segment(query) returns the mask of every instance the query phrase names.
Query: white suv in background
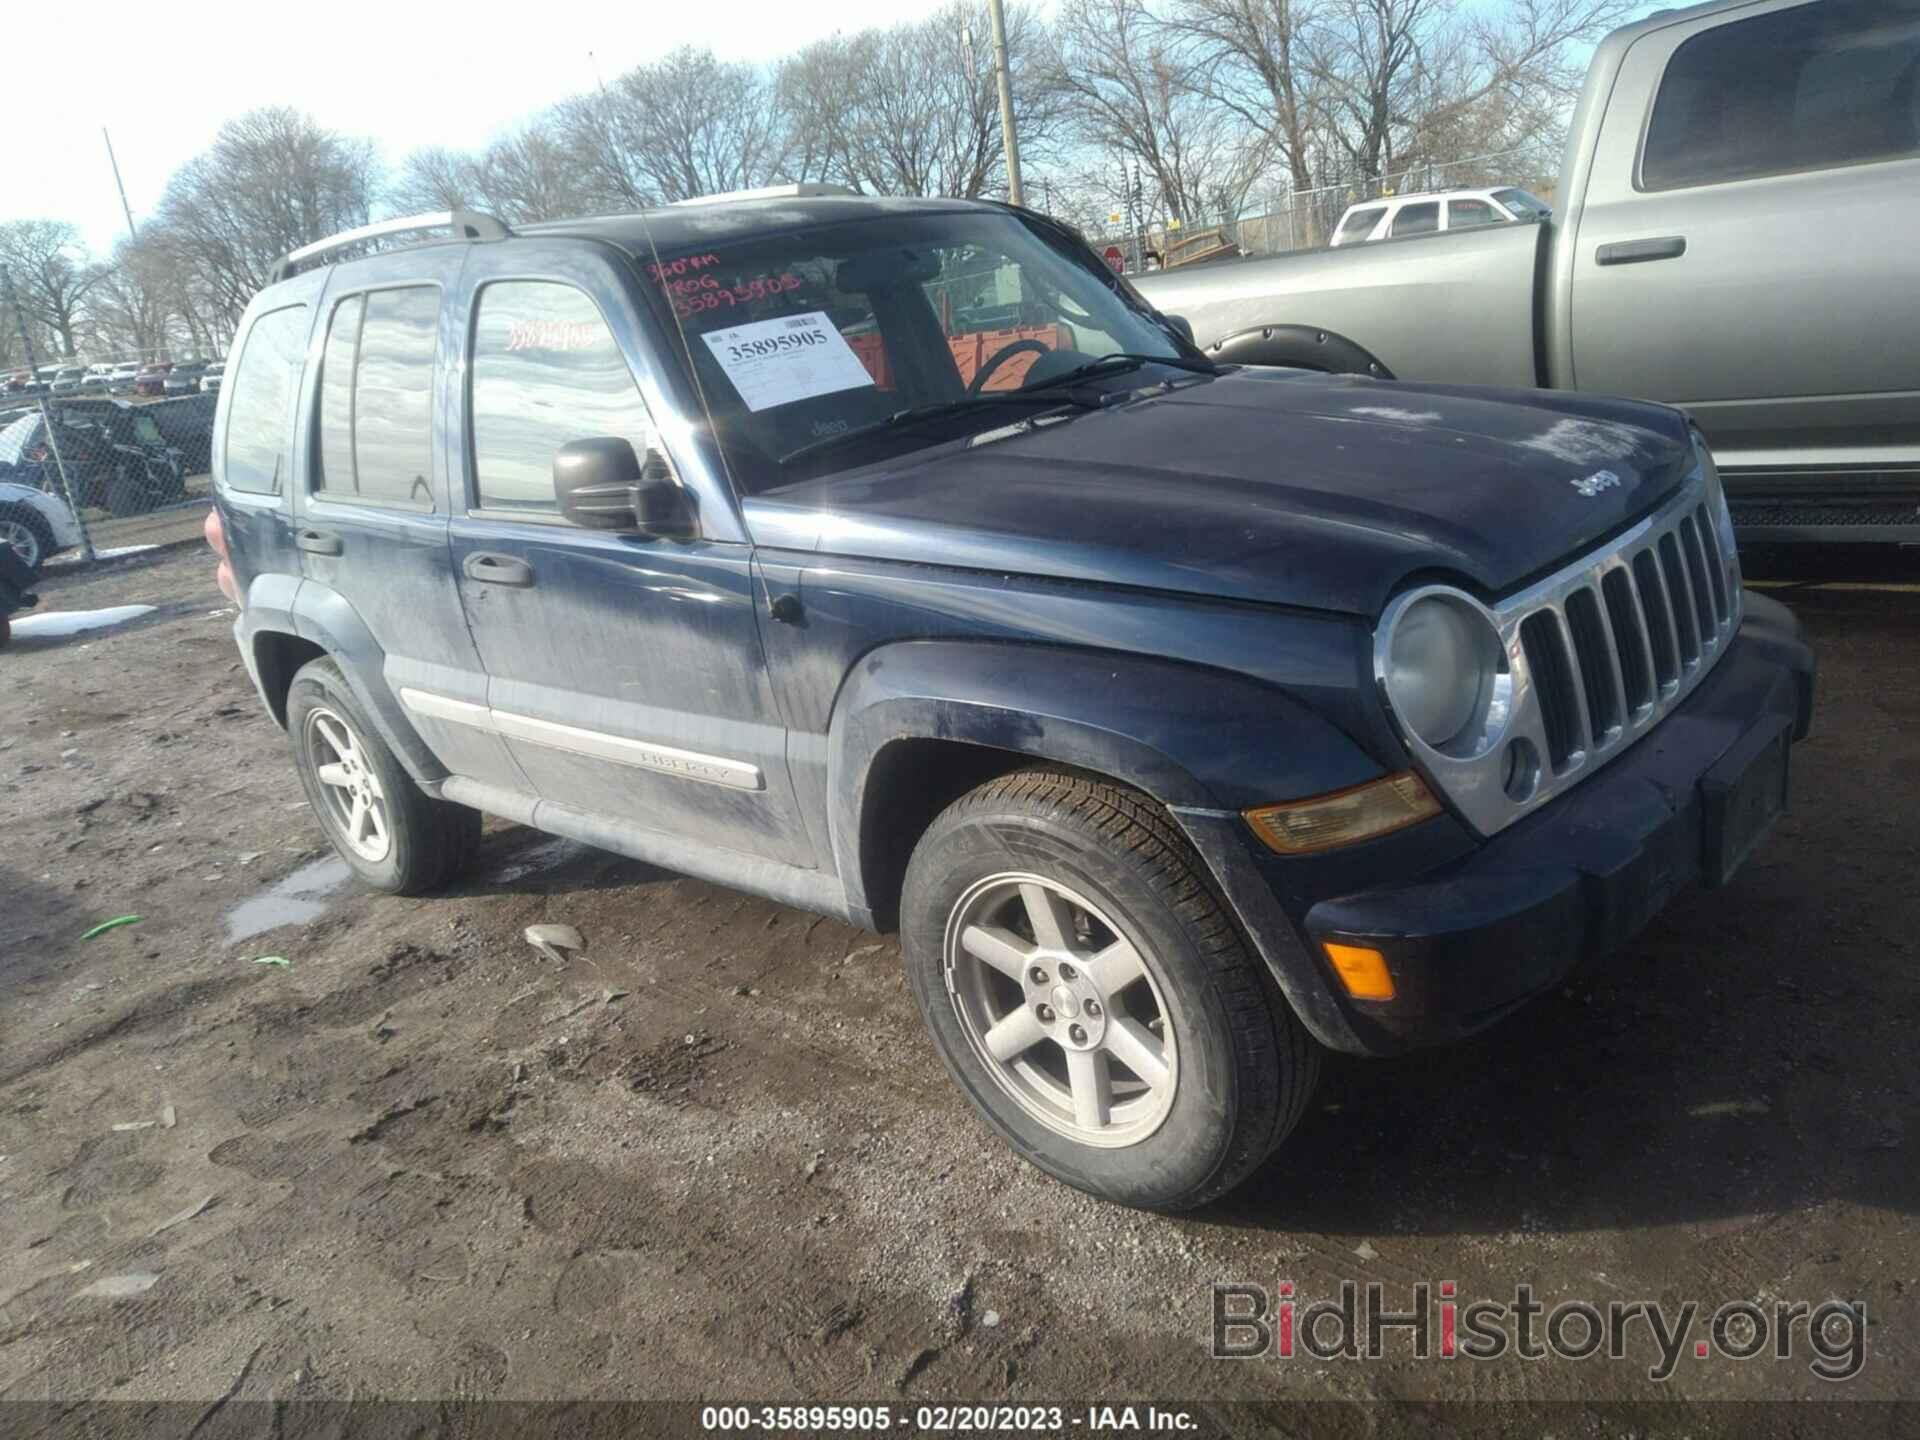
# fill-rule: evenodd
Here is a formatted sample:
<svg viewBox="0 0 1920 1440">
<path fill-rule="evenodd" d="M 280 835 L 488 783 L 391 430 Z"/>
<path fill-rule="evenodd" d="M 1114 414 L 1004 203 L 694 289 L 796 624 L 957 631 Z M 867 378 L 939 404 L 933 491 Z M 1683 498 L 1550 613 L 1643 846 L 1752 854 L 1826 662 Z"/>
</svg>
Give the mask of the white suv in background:
<svg viewBox="0 0 1920 1440">
<path fill-rule="evenodd" d="M 1525 191 L 1514 187 L 1494 187 L 1396 196 L 1352 205 L 1345 211 L 1329 244 L 1339 246 L 1446 230 L 1525 221 L 1534 222 L 1551 217 L 1551 207 Z"/>
</svg>

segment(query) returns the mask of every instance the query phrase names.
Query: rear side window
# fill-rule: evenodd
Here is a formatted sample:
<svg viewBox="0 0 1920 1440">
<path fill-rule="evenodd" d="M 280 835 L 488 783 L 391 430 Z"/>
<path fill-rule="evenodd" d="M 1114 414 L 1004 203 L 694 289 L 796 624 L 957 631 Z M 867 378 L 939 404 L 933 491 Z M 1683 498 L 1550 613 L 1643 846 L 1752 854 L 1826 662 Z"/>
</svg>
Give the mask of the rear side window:
<svg viewBox="0 0 1920 1440">
<path fill-rule="evenodd" d="M 590 297 L 568 285 L 552 282 L 502 281 L 485 286 L 476 307 L 471 366 L 472 438 L 479 507 L 490 510 L 557 513 L 552 467 L 556 451 L 571 441 L 608 436 L 628 439 L 642 463 L 656 440 L 652 423 L 626 363 L 602 314 Z"/>
<path fill-rule="evenodd" d="M 1351 212 L 1340 226 L 1337 237 L 1343 244 L 1361 239 L 1368 235 L 1381 217 L 1384 207 L 1373 207 Z"/>
<path fill-rule="evenodd" d="M 1449 202 L 1448 229 L 1468 228 L 1498 223 L 1504 219 L 1489 202 L 1477 199 L 1457 199 Z"/>
<path fill-rule="evenodd" d="M 1425 202 L 1405 206 L 1395 215 L 1391 228 L 1391 236 L 1396 237 L 1429 233 L 1437 230 L 1439 225 L 1439 202 Z"/>
<path fill-rule="evenodd" d="M 1656 99 L 1642 158 L 1641 185 L 1651 191 L 1882 160 L 1920 153 L 1920 14 L 1899 14 L 1883 0 L 1823 0 L 1815 3 L 1720 26 L 1686 40 L 1670 59 Z"/>
<path fill-rule="evenodd" d="M 440 299 L 437 287 L 416 286 L 345 298 L 334 310 L 323 357 L 315 489 L 331 497 L 416 506 L 431 506 L 432 400 Z"/>
<path fill-rule="evenodd" d="M 222 482 L 231 490 L 261 494 L 279 494 L 281 486 L 281 470 L 288 444 L 289 401 L 301 359 L 308 322 L 305 306 L 290 306 L 259 317 L 248 332 L 231 387 Z"/>
</svg>

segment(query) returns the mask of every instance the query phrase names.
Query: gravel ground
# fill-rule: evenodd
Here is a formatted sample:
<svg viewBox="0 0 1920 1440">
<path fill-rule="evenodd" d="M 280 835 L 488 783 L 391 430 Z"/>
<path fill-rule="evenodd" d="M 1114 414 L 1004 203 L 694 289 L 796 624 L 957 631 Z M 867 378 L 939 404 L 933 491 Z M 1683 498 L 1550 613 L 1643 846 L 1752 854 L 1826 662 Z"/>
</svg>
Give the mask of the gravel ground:
<svg viewBox="0 0 1920 1440">
<path fill-rule="evenodd" d="M 1725 893 L 1683 896 L 1625 955 L 1467 1046 L 1386 1063 L 1335 1059 L 1311 1114 L 1268 1172 L 1225 1203 L 1177 1221 L 1113 1209 L 1013 1161 L 961 1104 L 921 1032 L 892 940 L 505 824 L 491 824 L 478 870 L 446 896 L 408 900 L 357 892 L 328 860 L 283 743 L 252 697 L 204 551 L 175 549 L 45 580 L 46 610 L 155 606 L 114 629 L 17 643 L 0 658 L 0 1386 L 4 1400 L 408 1397 L 1117 1400 L 1121 1398 L 1604 1401 L 1888 1399 L 1915 1393 L 1915 1144 L 1920 727 L 1915 589 L 1789 585 L 1824 666 L 1815 738 L 1795 753 L 1795 809 Z M 1703 1316 L 1725 1300 L 1859 1300 L 1868 1316 L 1858 1375 L 1832 1385 L 1795 1358 L 1684 1357 L 1663 1384 L 1644 1330 L 1621 1361 L 1418 1361 L 1400 1339 L 1382 1360 L 1210 1359 L 1212 1282 L 1291 1283 L 1302 1301 L 1337 1295 L 1341 1281 L 1380 1281 L 1399 1310 L 1421 1280 L 1473 1297 L 1698 1302 Z M 586 950 L 555 964 L 520 938 L 533 922 L 577 926 Z M 1745 1411 L 1740 1431 L 1796 1430 L 1804 1410 Z M 131 912 L 141 921 L 81 941 L 95 923 Z"/>
</svg>

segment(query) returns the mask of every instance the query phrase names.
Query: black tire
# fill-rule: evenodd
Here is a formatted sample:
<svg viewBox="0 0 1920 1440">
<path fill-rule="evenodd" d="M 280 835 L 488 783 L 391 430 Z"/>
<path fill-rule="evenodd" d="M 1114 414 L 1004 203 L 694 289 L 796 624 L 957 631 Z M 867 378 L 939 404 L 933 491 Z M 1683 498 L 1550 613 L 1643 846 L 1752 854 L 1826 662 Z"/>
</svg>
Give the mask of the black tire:
<svg viewBox="0 0 1920 1440">
<path fill-rule="evenodd" d="M 369 886 L 395 894 L 418 895 L 436 890 L 458 875 L 470 861 L 480 840 L 482 817 L 473 809 L 426 795 L 413 781 L 365 715 L 336 662 L 325 657 L 309 662 L 297 672 L 290 686 L 287 708 L 288 729 L 300 778 L 310 804 L 337 853 Z M 384 857 L 370 858 L 355 849 L 320 777 L 314 726 L 310 722 L 317 710 L 343 721 L 383 795 L 389 843 Z"/>
<path fill-rule="evenodd" d="M 1242 937 L 1198 857 L 1162 807 L 1137 792 L 1096 778 L 1057 770 L 1026 770 L 989 782 L 948 807 L 924 833 L 909 862 L 901 904 L 902 945 L 911 987 L 944 1062 L 984 1118 L 1023 1158 L 1070 1185 L 1119 1204 L 1161 1211 L 1187 1210 L 1219 1197 L 1251 1175 L 1295 1127 L 1319 1077 L 1320 1052 Z M 1010 1094 L 976 1050 L 947 970 L 947 931 L 957 907 L 991 879 L 1016 872 L 1033 874 L 1077 892 L 1104 909 L 1114 928 L 1147 957 L 1178 1058 L 1170 1108 L 1152 1132 L 1120 1149 L 1081 1143 L 1040 1121 Z"/>
<path fill-rule="evenodd" d="M 36 574 L 54 549 L 54 538 L 50 527 L 43 516 L 23 505 L 0 506 L 0 522 L 19 526 L 30 534 L 37 543 L 37 552 L 31 559 L 14 552 L 31 574 Z"/>
<path fill-rule="evenodd" d="M 145 513 L 155 508 L 155 498 L 144 477 L 135 474 L 123 466 L 115 470 L 105 487 L 105 507 L 111 516 L 119 518 Z"/>
</svg>

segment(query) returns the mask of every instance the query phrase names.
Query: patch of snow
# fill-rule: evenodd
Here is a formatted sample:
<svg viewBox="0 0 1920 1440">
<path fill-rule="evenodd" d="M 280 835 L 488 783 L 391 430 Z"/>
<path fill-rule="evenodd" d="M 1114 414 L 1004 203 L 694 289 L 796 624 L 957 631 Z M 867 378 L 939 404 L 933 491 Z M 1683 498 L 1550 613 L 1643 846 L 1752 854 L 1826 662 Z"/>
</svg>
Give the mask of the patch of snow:
<svg viewBox="0 0 1920 1440">
<path fill-rule="evenodd" d="M 104 560 L 122 557 L 154 550 L 160 548 L 156 543 L 116 547 L 96 548 L 95 555 L 97 559 Z M 60 568 L 83 563 L 83 555 L 77 551 L 64 557 L 48 561 L 45 568 Z"/>
<path fill-rule="evenodd" d="M 89 611 L 29 612 L 15 616 L 11 623 L 14 638 L 57 638 L 123 624 L 155 610 L 153 605 L 134 604 Z"/>
</svg>

